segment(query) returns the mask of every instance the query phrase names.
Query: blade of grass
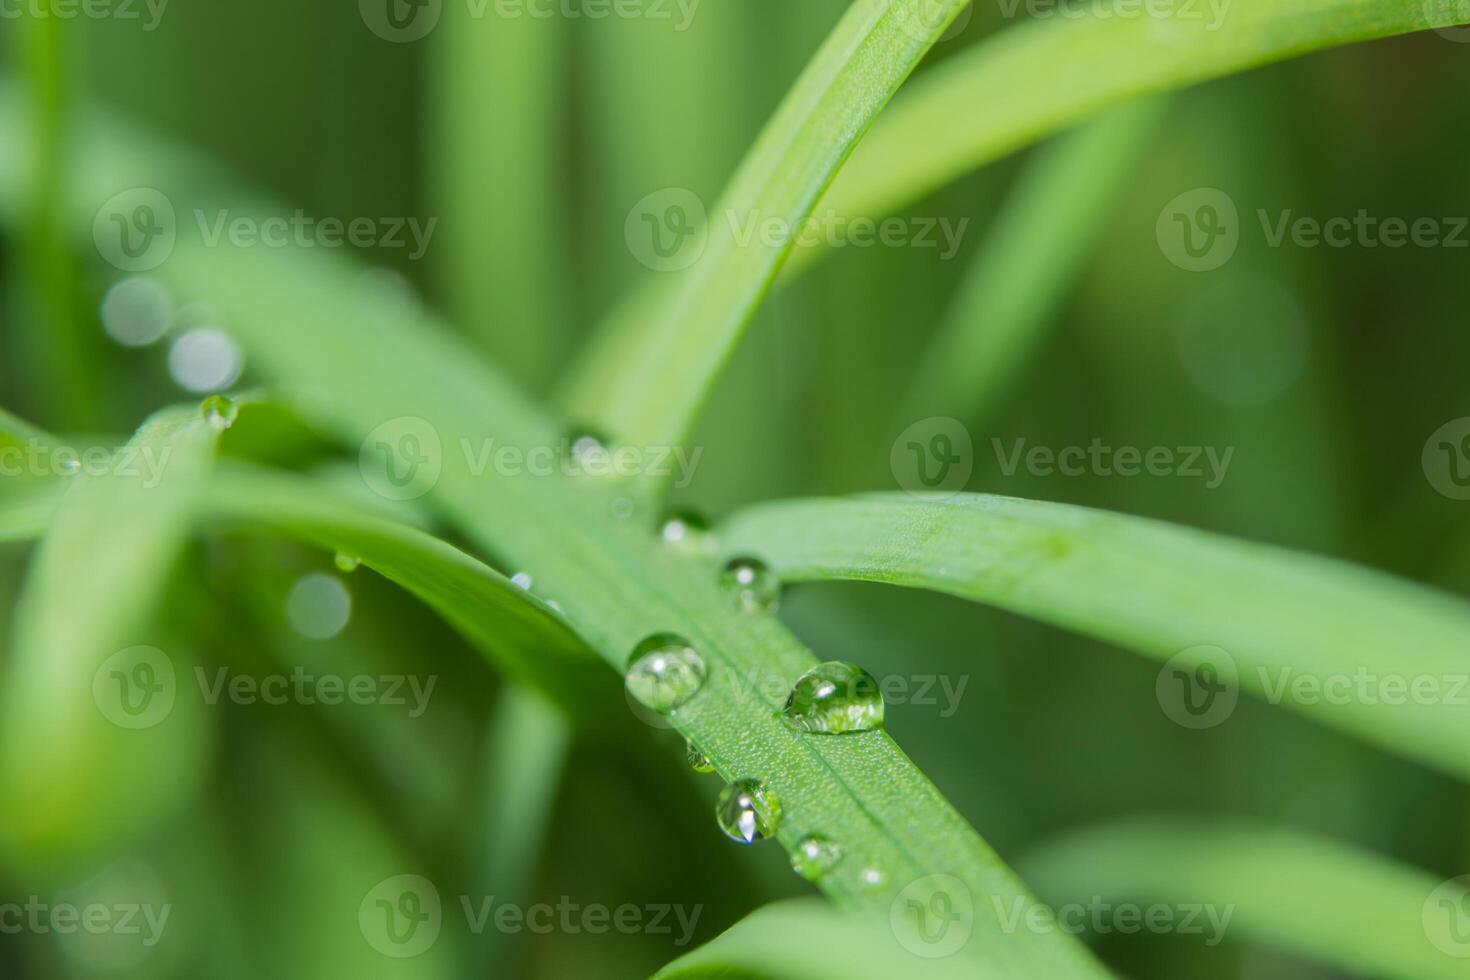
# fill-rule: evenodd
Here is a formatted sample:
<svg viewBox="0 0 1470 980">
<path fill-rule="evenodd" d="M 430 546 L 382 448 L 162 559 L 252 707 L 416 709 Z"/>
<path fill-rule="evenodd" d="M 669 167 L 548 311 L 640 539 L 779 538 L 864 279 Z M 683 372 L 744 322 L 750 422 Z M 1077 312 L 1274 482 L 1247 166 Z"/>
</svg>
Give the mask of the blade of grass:
<svg viewBox="0 0 1470 980">
<path fill-rule="evenodd" d="M 1141 95 L 1172 90 L 1313 51 L 1458 23 L 1466 16 L 1453 0 L 1405 3 L 1400 0 L 1307 0 L 1290 4 L 1269 0 L 1237 0 L 1215 30 L 1208 19 L 1057 17 L 1016 25 L 950 58 L 915 79 L 877 121 L 836 176 L 820 205 L 838 216 L 880 219 L 967 173 L 1109 107 Z M 694 356 L 671 361 L 667 334 L 675 331 L 658 315 L 673 302 L 669 286 L 653 282 L 634 291 L 605 318 L 580 356 L 559 397 L 571 414 L 633 438 L 639 404 L 650 417 L 661 409 L 698 411 L 702 398 L 690 395 L 678 404 L 650 386 L 647 364 L 665 364 L 671 368 L 657 383 L 711 386 L 735 337 L 706 340 L 708 361 L 693 376 L 684 373 Z M 800 271 L 828 252 L 822 243 L 799 245 L 785 261 L 790 272 Z M 685 431 L 693 420 L 680 419 L 661 426 L 646 424 L 642 432 Z"/>
<path fill-rule="evenodd" d="M 569 227 L 570 215 L 560 214 L 564 197 L 562 133 L 567 32 L 565 17 L 499 17 L 493 7 L 474 17 L 465 5 L 450 4 L 445 11 L 446 22 L 434 33 L 437 57 L 433 58 L 432 142 L 438 151 L 428 155 L 438 174 L 432 182 L 440 214 L 455 216 L 442 224 L 444 265 L 439 270 L 453 318 L 515 376 L 534 388 L 545 383 L 563 356 L 571 317 L 566 277 L 568 242 L 561 240 L 560 230 Z"/>
<path fill-rule="evenodd" d="M 1022 858 L 1020 866 L 1045 897 L 1057 904 L 1094 901 L 1175 906 L 1207 905 L 1231 914 L 1225 938 L 1262 944 L 1358 976 L 1391 977 L 1400 980 L 1454 980 L 1465 976 L 1465 961 L 1433 945 L 1425 928 L 1431 914 L 1465 915 L 1455 909 L 1431 907 L 1431 899 L 1443 884 L 1445 901 L 1470 903 L 1470 890 L 1441 882 L 1436 876 L 1346 844 L 1286 828 L 1218 818 L 1150 817 L 1088 827 L 1047 842 Z"/>
<path fill-rule="evenodd" d="M 188 534 L 193 510 L 208 476 L 218 432 L 192 408 L 162 412 L 145 423 L 104 474 L 82 473 L 71 479 L 29 569 L 16 611 L 13 642 L 0 695 L 0 797 L 9 816 L 0 826 L 4 844 L 20 860 L 48 863 L 131 834 L 181 802 L 194 787 L 209 742 L 201 717 L 186 698 L 155 727 L 126 729 L 110 720 L 103 707 L 106 662 L 120 651 L 150 641 L 150 616 L 164 595 L 167 576 Z"/>
<path fill-rule="evenodd" d="M 1166 104 L 1161 100 L 1141 100 L 1115 110 L 1040 151 L 1014 187 L 969 270 L 912 383 L 903 417 L 909 421 L 933 415 L 948 415 L 979 423 L 997 407 L 1052 323 L 1083 263 L 1095 248 L 1106 221 L 1163 118 Z"/>
<path fill-rule="evenodd" d="M 741 227 L 773 219 L 800 230 L 830 180 L 867 128 L 964 5 L 964 0 L 858 0 L 829 37 L 741 166 L 707 226 L 708 237 L 701 257 L 667 290 L 650 319 L 645 344 L 638 356 L 609 365 L 584 364 L 584 388 L 597 396 L 572 400 L 572 416 L 599 425 L 623 443 L 651 446 L 674 445 L 687 436 L 722 367 L 789 250 L 792 235 L 777 243 L 758 235 L 743 241 Z"/>
<path fill-rule="evenodd" d="M 921 980 L 989 980 L 1002 977 L 1028 980 L 1041 974 L 1012 973 L 992 968 L 976 969 L 973 964 L 953 958 L 923 958 L 898 943 L 887 921 L 845 915 L 810 899 L 794 899 L 767 905 L 748 915 L 716 939 L 680 957 L 656 974 L 653 980 L 721 980 L 732 977 L 755 977 L 776 980 L 850 980 L 855 977 L 915 977 Z"/>
<path fill-rule="evenodd" d="M 478 800 L 480 819 L 474 824 L 481 834 L 469 851 L 477 856 L 478 870 L 476 894 L 502 896 L 505 902 L 528 906 L 537 862 L 551 824 L 551 814 L 572 742 L 568 720 L 538 693 L 512 684 L 501 693 L 485 742 L 485 764 Z M 494 929 L 481 937 L 475 952 L 475 976 L 518 976 L 519 935 Z"/>
<path fill-rule="evenodd" d="M 1238 669 L 1239 687 L 1266 696 L 1326 724 L 1460 778 L 1470 778 L 1470 716 L 1449 696 L 1470 672 L 1470 604 L 1434 590 L 1339 562 L 1229 539 L 1163 523 L 1054 503 L 968 494 L 937 504 L 897 495 L 873 495 L 850 499 L 789 501 L 758 506 L 733 517 L 720 536 L 727 552 L 759 554 L 788 581 L 852 579 L 928 589 L 979 601 L 1098 638 L 1163 661 L 1203 645 L 1223 648 Z M 1321 695 L 1364 672 L 1371 678 L 1433 679 L 1443 696 L 1430 704 L 1413 697 Z"/>
</svg>

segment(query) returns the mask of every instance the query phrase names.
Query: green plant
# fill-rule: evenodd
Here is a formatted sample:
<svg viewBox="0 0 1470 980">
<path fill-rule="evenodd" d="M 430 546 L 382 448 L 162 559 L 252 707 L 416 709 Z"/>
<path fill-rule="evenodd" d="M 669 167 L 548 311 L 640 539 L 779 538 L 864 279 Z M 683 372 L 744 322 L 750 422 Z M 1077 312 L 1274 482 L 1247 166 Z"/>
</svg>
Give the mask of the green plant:
<svg viewBox="0 0 1470 980">
<path fill-rule="evenodd" d="M 685 443 L 743 329 L 784 266 L 805 267 L 789 244 L 745 246 L 720 224 L 690 272 L 638 293 L 610 320 L 562 391 L 560 414 L 537 404 L 428 313 L 363 295 L 350 260 L 308 251 L 269 252 L 183 240 L 159 274 L 179 293 L 223 310 L 266 383 L 267 395 L 160 413 L 123 450 L 171 455 L 167 475 L 156 487 L 119 475 L 34 477 L 0 504 L 0 537 L 41 539 L 16 610 L 0 731 L 0 796 L 17 816 L 0 831 L 17 861 L 57 865 L 166 819 L 206 776 L 199 749 L 210 737 L 201 719 L 183 710 L 139 740 L 120 742 L 80 687 L 159 610 L 173 566 L 196 527 L 263 527 L 362 562 L 423 600 L 507 677 L 553 706 L 506 695 L 554 769 L 571 727 L 623 712 L 616 683 L 646 637 L 673 633 L 698 652 L 708 677 L 667 719 L 727 781 L 756 778 L 780 803 L 772 835 L 794 855 L 813 834 L 835 841 L 845 856 L 814 880 L 844 915 L 806 903 L 774 906 L 659 975 L 677 977 L 736 971 L 821 978 L 919 968 L 903 934 L 876 936 L 867 916 L 887 920 L 900 897 L 973 896 L 974 935 L 954 957 L 924 965 L 925 976 L 1105 977 L 1105 970 L 1080 944 L 1059 932 L 1008 929 L 996 909 L 1036 900 L 884 731 L 832 739 L 792 731 L 762 677 L 793 683 L 819 659 L 766 611 L 739 608 L 719 581 L 723 559 L 756 554 L 786 582 L 859 578 L 945 592 L 1023 613 L 1165 659 L 1201 635 L 1217 636 L 1251 670 L 1278 667 L 1286 653 L 1313 673 L 1361 663 L 1378 666 L 1400 649 L 1426 674 L 1464 670 L 1470 606 L 1396 579 L 1128 518 L 1036 503 L 968 496 L 944 504 L 882 497 L 763 504 L 737 515 L 713 532 L 722 554 L 671 546 L 656 534 L 667 487 L 652 478 L 510 475 L 484 480 L 465 455 L 443 451 L 428 519 L 533 580 L 540 598 L 415 523 L 420 515 L 355 496 L 328 477 L 213 461 L 218 443 L 251 431 L 274 404 L 350 452 L 406 417 L 424 421 L 445 448 L 492 436 L 525 453 L 589 431 L 607 433 L 610 448 Z M 1246 4 L 1225 32 L 1154 43 L 1136 23 L 1083 20 L 1022 27 L 938 67 L 867 136 L 868 127 L 964 5 L 960 0 L 857 0 L 803 75 L 731 183 L 721 210 L 773 214 L 797 226 L 826 195 L 842 213 L 884 213 L 964 172 L 1113 103 L 1320 47 L 1426 28 L 1448 10 L 1366 0 Z M 957 314 L 943 342 L 1028 346 L 1047 320 L 1045 291 L 1063 287 L 1069 265 L 1036 271 L 1051 249 L 1085 250 L 1089 223 L 1031 239 L 1076 167 L 1065 154 L 1113 159 L 1079 195 L 1104 201 L 1159 108 L 1131 108 L 1072 137 L 1037 167 L 998 255 L 1035 274 L 1010 278 L 986 252 L 973 301 L 991 311 Z M 53 225 L 71 227 L 120 187 L 164 181 L 185 208 L 268 214 L 284 210 L 192 153 L 113 122 L 75 150 L 75 186 L 22 205 L 23 188 L 60 179 L 0 147 L 0 202 L 11 221 L 34 210 L 38 252 Z M 1364 704 L 1323 717 L 1359 737 L 1462 778 L 1470 773 L 1464 716 L 1447 710 Z M 546 788 L 511 754 L 500 759 L 490 784 L 529 789 L 513 841 L 532 849 Z M 1383 897 L 1380 874 L 1405 897 L 1404 871 L 1357 859 L 1332 864 L 1348 886 Z M 1295 948 L 1326 958 L 1360 926 L 1349 918 L 1301 934 Z M 57 440 L 4 415 L 0 428 L 11 440 Z M 1269 866 L 1254 835 L 1229 835 L 1232 851 Z M 1399 935 L 1370 951 L 1385 970 L 1408 941 Z M 1022 360 L 1018 353 L 987 380 L 998 389 Z M 1216 879 L 1185 867 L 1191 888 L 1214 889 Z M 58 734 L 38 752 L 26 734 L 44 728 Z M 930 379 L 956 364 L 937 347 Z M 535 377 L 551 356 L 540 351 L 522 372 Z M 503 869 L 515 842 L 485 860 Z M 994 316 L 1008 333 L 979 340 Z M 1016 100 L 991 97 L 1002 86 L 1026 93 Z M 2 127 L 19 133 L 12 100 Z M 1042 878 L 1065 878 L 1043 860 Z"/>
</svg>

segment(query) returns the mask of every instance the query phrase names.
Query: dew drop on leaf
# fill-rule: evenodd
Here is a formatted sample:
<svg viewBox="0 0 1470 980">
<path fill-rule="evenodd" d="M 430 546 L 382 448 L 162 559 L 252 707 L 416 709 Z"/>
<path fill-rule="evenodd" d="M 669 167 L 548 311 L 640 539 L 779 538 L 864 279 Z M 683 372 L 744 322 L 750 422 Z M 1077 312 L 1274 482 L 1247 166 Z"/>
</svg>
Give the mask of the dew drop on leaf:
<svg viewBox="0 0 1470 980">
<path fill-rule="evenodd" d="M 872 675 L 854 664 L 834 661 L 821 664 L 802 675 L 795 684 L 781 713 L 782 720 L 793 730 L 809 734 L 837 735 L 870 731 L 882 728 L 884 723 L 884 703 L 878 683 Z"/>
<path fill-rule="evenodd" d="M 707 757 L 691 742 L 686 742 L 686 757 L 689 764 L 694 771 L 702 773 L 715 772 L 715 767 Z"/>
<path fill-rule="evenodd" d="M 802 877 L 813 882 L 821 880 L 841 860 L 843 853 L 840 846 L 835 842 L 819 834 L 813 834 L 802 839 L 791 857 L 792 868 Z"/>
<path fill-rule="evenodd" d="M 721 575 L 721 588 L 731 596 L 738 607 L 748 612 L 770 612 L 776 609 L 780 596 L 780 582 L 775 573 L 763 562 L 758 559 L 749 557 L 738 557 L 731 560 L 725 567 Z"/>
<path fill-rule="evenodd" d="M 749 844 L 775 834 L 780 821 L 780 806 L 774 795 L 759 781 L 754 779 L 740 779 L 726 786 L 718 798 L 716 809 L 717 820 L 722 831 L 734 841 Z"/>
<path fill-rule="evenodd" d="M 223 431 L 230 428 L 237 419 L 239 411 L 238 405 L 227 396 L 216 394 L 203 399 L 200 405 L 200 414 L 217 430 Z"/>
<path fill-rule="evenodd" d="M 636 646 L 631 656 L 626 676 L 626 685 L 629 692 L 639 703 L 661 714 L 666 714 L 686 703 L 697 694 L 705 682 L 707 670 L 704 660 L 687 640 L 674 634 L 662 633 L 648 637 Z"/>
<path fill-rule="evenodd" d="M 533 586 L 533 579 L 529 573 L 522 571 L 512 575 L 510 580 L 512 584 L 523 590 L 530 591 Z"/>
<path fill-rule="evenodd" d="M 708 524 L 702 516 L 692 511 L 672 511 L 665 519 L 660 530 L 661 539 L 666 545 L 688 551 L 705 551 L 710 537 Z"/>
<path fill-rule="evenodd" d="M 360 566 L 362 562 L 361 558 L 343 551 L 337 551 L 334 557 L 334 564 L 341 571 L 349 574 L 357 570 Z"/>
</svg>

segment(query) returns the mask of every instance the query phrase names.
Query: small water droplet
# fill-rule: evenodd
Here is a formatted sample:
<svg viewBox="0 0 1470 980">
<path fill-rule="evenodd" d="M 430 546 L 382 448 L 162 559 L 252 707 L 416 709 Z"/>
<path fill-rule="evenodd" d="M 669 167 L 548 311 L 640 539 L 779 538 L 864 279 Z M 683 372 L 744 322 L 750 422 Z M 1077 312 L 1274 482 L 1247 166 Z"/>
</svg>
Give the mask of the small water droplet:
<svg viewBox="0 0 1470 980">
<path fill-rule="evenodd" d="M 774 835 L 780 823 L 780 806 L 776 798 L 760 781 L 753 779 L 741 779 L 727 785 L 722 791 L 717 802 L 716 812 L 719 825 L 725 834 L 735 841 L 748 844 Z"/>
<path fill-rule="evenodd" d="M 561 605 L 557 600 L 552 599 L 545 600 L 547 606 L 558 613 L 564 613 L 563 607 Z"/>
<path fill-rule="evenodd" d="M 337 551 L 334 556 L 334 564 L 341 571 L 349 574 L 355 571 L 360 567 L 362 560 L 360 557 L 341 551 Z"/>
<path fill-rule="evenodd" d="M 665 519 L 660 530 L 660 536 L 664 543 L 671 546 L 692 550 L 704 550 L 709 538 L 709 526 L 706 520 L 696 512 L 686 510 L 671 512 Z"/>
<path fill-rule="evenodd" d="M 758 559 L 749 557 L 737 557 L 728 562 L 721 576 L 721 587 L 732 596 L 741 609 L 751 612 L 772 612 L 778 607 L 781 587 L 778 577 L 766 564 Z"/>
<path fill-rule="evenodd" d="M 884 725 L 884 703 L 878 683 L 872 675 L 854 664 L 834 661 L 821 664 L 804 673 L 796 682 L 781 713 L 782 719 L 789 728 L 803 733 L 836 735 L 872 731 Z"/>
<path fill-rule="evenodd" d="M 871 891 L 878 891 L 885 887 L 887 882 L 887 876 L 881 869 L 869 867 L 864 869 L 860 874 L 859 879 L 864 888 Z"/>
<path fill-rule="evenodd" d="M 531 590 L 533 586 L 533 580 L 529 573 L 523 571 L 515 573 L 510 580 L 517 587 L 527 591 Z"/>
<path fill-rule="evenodd" d="M 81 462 L 79 458 L 69 456 L 58 459 L 58 465 L 64 474 L 70 476 L 77 475 L 81 470 Z"/>
<path fill-rule="evenodd" d="M 601 434 L 589 429 L 578 429 L 570 433 L 568 437 L 572 459 L 579 473 L 596 477 L 609 475 L 611 469 L 611 452 L 609 448 L 609 440 Z"/>
<path fill-rule="evenodd" d="M 673 634 L 652 635 L 639 643 L 632 653 L 626 679 L 627 689 L 638 702 L 661 714 L 666 714 L 686 703 L 703 687 L 707 673 L 706 664 L 701 656 L 686 639 Z"/>
<path fill-rule="evenodd" d="M 689 764 L 694 771 L 702 773 L 715 772 L 715 767 L 705 755 L 691 742 L 686 742 L 686 757 Z"/>
<path fill-rule="evenodd" d="M 200 406 L 200 413 L 216 430 L 223 431 L 229 429 L 238 418 L 239 408 L 237 404 L 227 396 L 216 394 L 203 399 Z"/>
<path fill-rule="evenodd" d="M 819 881 L 841 860 L 843 853 L 839 845 L 833 841 L 821 835 L 813 834 L 800 841 L 791 857 L 792 869 L 809 881 Z"/>
<path fill-rule="evenodd" d="M 632 518 L 637 508 L 632 498 L 620 495 L 611 502 L 610 509 L 614 518 L 621 521 L 625 521 Z"/>
</svg>

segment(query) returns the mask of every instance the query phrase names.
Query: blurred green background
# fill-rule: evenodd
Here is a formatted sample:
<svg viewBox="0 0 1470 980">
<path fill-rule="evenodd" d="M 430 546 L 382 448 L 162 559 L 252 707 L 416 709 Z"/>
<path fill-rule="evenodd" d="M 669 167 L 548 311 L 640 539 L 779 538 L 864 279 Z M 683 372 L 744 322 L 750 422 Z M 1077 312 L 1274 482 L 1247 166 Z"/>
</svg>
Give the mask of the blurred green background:
<svg viewBox="0 0 1470 980">
<path fill-rule="evenodd" d="M 1420 467 L 1425 439 L 1468 409 L 1470 252 L 1448 248 L 1270 248 L 1254 215 L 1445 217 L 1470 214 L 1468 45 L 1429 33 L 1321 54 L 1196 88 L 1171 99 L 1050 330 L 994 412 L 965 420 L 976 442 L 972 490 L 1098 506 L 1357 561 L 1460 592 L 1470 586 L 1465 507 L 1435 492 Z M 765 901 L 809 892 L 775 847 L 739 850 L 719 834 L 708 809 L 718 786 L 685 772 L 680 741 L 665 731 L 620 742 L 572 734 L 563 769 L 559 728 L 505 693 L 485 663 L 424 607 L 369 572 L 341 573 L 326 554 L 261 536 L 216 535 L 195 542 L 170 587 L 165 634 L 204 663 L 245 671 L 405 672 L 439 679 L 422 717 L 389 706 L 223 705 L 210 712 L 209 776 L 165 827 L 116 839 L 67 865 L 0 867 L 0 902 L 125 895 L 173 911 L 160 940 L 0 930 L 0 973 L 8 977 L 645 976 L 682 951 L 674 934 L 472 932 L 457 897 L 700 909 L 691 940 L 704 942 Z M 426 256 L 366 249 L 360 258 L 464 331 L 532 389 L 545 395 L 600 315 L 648 274 L 624 240 L 628 210 L 652 191 L 683 186 L 710 203 L 845 5 L 841 0 L 703 0 L 684 31 L 677 4 L 661 17 L 472 18 L 454 1 L 423 41 L 391 44 L 370 31 L 356 3 L 173 2 L 156 22 L 79 18 L 59 27 L 60 69 L 36 64 L 38 23 L 4 19 L 6 81 L 25 99 L 49 76 L 63 105 L 95 101 L 214 156 L 240 176 L 316 216 L 438 219 Z M 860 584 L 793 589 L 782 616 L 823 658 L 858 661 L 877 676 L 935 676 L 966 685 L 955 711 L 912 703 L 889 707 L 891 733 L 972 823 L 1008 860 L 1066 829 L 1137 812 L 1221 812 L 1323 832 L 1448 877 L 1470 868 L 1470 799 L 1462 785 L 1248 698 L 1226 725 L 1198 733 L 1174 725 L 1155 702 L 1156 664 L 1094 642 L 953 599 Z M 696 480 L 676 501 L 716 517 L 760 498 L 895 488 L 888 457 L 910 378 L 1031 150 L 976 174 L 908 209 L 913 216 L 972 220 L 953 262 L 922 249 L 844 249 L 771 296 L 717 391 L 696 443 L 706 448 Z M 121 276 L 90 249 L 75 250 L 66 282 L 35 275 L 37 239 L 12 224 L 0 231 L 0 405 L 55 432 L 116 442 L 156 408 L 197 397 L 170 374 L 169 349 L 190 326 L 184 309 L 158 343 L 127 349 L 107 337 L 99 309 Z M 991 442 L 1086 446 L 1096 438 L 1110 445 L 1235 447 L 1228 478 L 1213 490 L 1198 478 L 1004 475 Z M 1190 936 L 1109 936 L 1096 940 L 1107 962 L 1128 977 L 1291 978 L 1332 975 L 1238 941 L 1207 948 Z M 434 881 L 445 903 L 444 935 L 430 957 L 383 960 L 358 931 L 359 901 L 382 867 Z M 1223 188 L 1240 208 L 1245 233 L 1235 259 L 1210 277 L 1180 270 L 1160 250 L 1154 227 L 1168 201 L 1193 188 Z M 310 574 L 333 576 L 351 598 L 347 624 L 319 640 L 289 615 L 292 591 Z M 299 465 L 321 449 L 284 422 L 284 434 L 245 427 L 225 436 L 225 452 Z M 981 4 L 931 63 L 1007 27 L 1001 5 Z M 0 636 L 6 636 L 28 549 L 0 547 Z M 504 790 L 549 794 L 543 824 L 528 832 L 505 819 Z"/>
</svg>

